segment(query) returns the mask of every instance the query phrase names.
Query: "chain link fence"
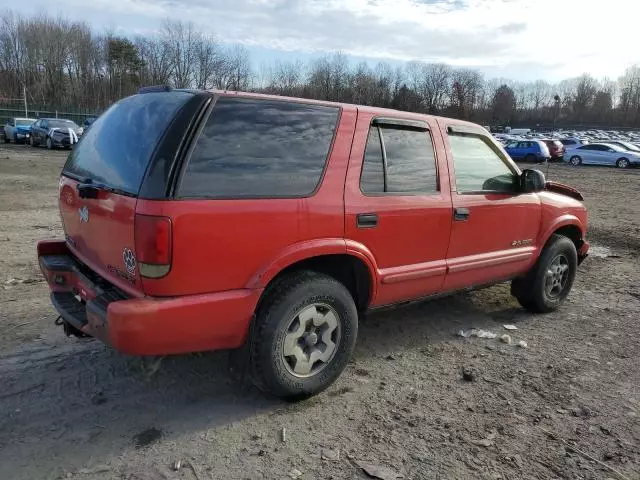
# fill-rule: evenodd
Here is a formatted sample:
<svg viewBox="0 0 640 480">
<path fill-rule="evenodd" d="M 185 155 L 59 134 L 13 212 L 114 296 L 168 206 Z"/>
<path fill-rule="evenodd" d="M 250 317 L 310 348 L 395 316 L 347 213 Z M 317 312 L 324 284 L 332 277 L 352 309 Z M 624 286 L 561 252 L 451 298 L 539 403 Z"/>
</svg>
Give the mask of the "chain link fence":
<svg viewBox="0 0 640 480">
<path fill-rule="evenodd" d="M 86 109 L 70 109 L 68 108 L 61 110 L 51 106 L 41 105 L 33 105 L 27 104 L 25 109 L 24 99 L 7 99 L 0 98 L 0 143 L 4 138 L 4 126 L 10 118 L 18 117 L 19 118 L 31 118 L 35 119 L 42 118 L 62 118 L 71 120 L 82 126 L 87 118 L 97 116 L 99 112 Z"/>
</svg>

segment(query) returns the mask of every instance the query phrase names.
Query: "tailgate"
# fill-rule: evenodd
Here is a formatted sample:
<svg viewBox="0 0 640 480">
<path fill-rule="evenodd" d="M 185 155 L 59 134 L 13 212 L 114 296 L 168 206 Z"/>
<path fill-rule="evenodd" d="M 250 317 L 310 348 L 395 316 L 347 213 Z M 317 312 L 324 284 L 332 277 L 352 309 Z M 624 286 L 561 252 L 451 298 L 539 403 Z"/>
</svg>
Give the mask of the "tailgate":
<svg viewBox="0 0 640 480">
<path fill-rule="evenodd" d="M 80 260 L 101 276 L 131 295 L 141 295 L 142 289 L 135 258 L 134 218 L 137 198 L 105 191 L 99 192 L 97 198 L 80 198 L 77 187 L 78 182 L 62 175 L 60 182 L 60 194 L 59 205 L 67 242 L 70 248 Z"/>
</svg>

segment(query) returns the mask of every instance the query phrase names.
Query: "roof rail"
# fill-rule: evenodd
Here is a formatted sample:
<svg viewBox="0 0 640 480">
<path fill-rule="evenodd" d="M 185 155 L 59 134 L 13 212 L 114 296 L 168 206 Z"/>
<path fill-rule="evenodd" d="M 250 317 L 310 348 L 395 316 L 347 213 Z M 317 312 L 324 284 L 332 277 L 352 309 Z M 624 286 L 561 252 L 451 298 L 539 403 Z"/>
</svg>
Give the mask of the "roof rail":
<svg viewBox="0 0 640 480">
<path fill-rule="evenodd" d="M 140 88 L 137 92 L 137 94 L 142 94 L 154 92 L 167 92 L 172 90 L 172 87 L 168 85 L 156 85 L 154 86 L 149 86 Z"/>
</svg>

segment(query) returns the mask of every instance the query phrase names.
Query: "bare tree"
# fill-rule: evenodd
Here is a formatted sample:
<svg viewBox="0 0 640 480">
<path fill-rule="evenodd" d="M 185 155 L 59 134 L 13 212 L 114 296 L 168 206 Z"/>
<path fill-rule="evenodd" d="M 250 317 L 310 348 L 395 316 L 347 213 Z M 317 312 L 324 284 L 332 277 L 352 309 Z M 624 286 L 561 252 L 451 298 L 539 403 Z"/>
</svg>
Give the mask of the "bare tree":
<svg viewBox="0 0 640 480">
<path fill-rule="evenodd" d="M 172 72 L 173 82 L 176 88 L 186 88 L 192 86 L 196 52 L 196 46 L 200 41 L 201 34 L 195 31 L 193 23 L 187 22 L 166 20 L 163 27 L 162 36 L 162 40 L 167 43 L 172 66 Z"/>
</svg>

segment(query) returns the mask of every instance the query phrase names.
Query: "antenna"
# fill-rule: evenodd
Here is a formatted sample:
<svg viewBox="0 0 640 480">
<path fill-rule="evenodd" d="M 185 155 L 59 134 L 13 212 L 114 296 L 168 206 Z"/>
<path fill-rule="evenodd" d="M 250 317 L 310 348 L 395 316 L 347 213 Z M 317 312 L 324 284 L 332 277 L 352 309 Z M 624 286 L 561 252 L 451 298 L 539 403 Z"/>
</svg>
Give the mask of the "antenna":
<svg viewBox="0 0 640 480">
<path fill-rule="evenodd" d="M 549 173 L 549 158 L 547 158 L 546 161 L 546 171 L 545 178 L 548 179 Z"/>
</svg>

